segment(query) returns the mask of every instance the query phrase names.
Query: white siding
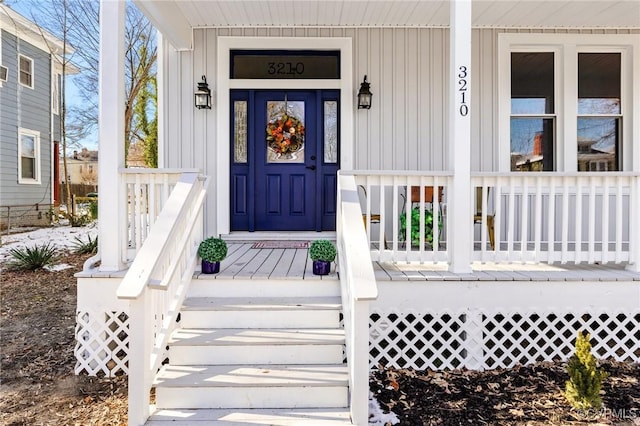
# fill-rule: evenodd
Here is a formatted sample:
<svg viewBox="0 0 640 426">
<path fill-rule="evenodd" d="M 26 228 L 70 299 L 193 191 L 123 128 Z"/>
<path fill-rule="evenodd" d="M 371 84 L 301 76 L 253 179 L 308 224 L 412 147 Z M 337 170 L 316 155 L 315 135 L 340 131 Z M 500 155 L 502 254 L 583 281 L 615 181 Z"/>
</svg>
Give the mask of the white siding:
<svg viewBox="0 0 640 426">
<path fill-rule="evenodd" d="M 214 98 L 216 92 L 217 36 L 278 37 L 350 37 L 353 41 L 353 77 L 354 97 L 365 73 L 371 83 L 374 103 L 369 111 L 354 110 L 354 168 L 376 170 L 445 170 L 447 162 L 448 94 L 449 30 L 440 28 L 225 28 L 195 30 L 194 35 L 194 50 L 189 52 L 175 52 L 167 46 L 166 85 L 167 112 L 165 130 L 167 137 L 164 143 L 165 167 L 199 168 L 215 179 L 218 165 L 229 158 L 216 158 L 216 126 L 230 123 L 216 123 L 215 103 L 212 111 L 196 110 L 193 105 L 193 92 L 202 75 L 206 75 Z M 472 82 L 472 171 L 498 171 L 497 70 L 497 40 L 500 29 L 475 29 L 473 33 Z M 212 213 L 216 211 L 215 197 L 207 197 L 207 229 L 212 230 L 216 219 Z M 545 30 L 543 32 L 614 33 L 612 30 Z M 640 33 L 636 30 L 620 30 L 616 33 Z M 535 32 L 531 30 L 508 30 L 512 32 Z M 342 134 L 343 141 L 352 136 Z M 282 49 L 287 47 L 278 45 L 272 48 Z M 215 189 L 215 180 L 209 189 Z"/>
</svg>

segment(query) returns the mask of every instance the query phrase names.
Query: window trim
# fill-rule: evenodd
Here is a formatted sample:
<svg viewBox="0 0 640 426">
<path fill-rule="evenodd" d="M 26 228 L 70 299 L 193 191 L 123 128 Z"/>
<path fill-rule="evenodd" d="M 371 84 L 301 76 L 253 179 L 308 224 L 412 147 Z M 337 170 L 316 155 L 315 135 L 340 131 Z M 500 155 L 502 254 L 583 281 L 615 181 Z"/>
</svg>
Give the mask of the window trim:
<svg viewBox="0 0 640 426">
<path fill-rule="evenodd" d="M 640 138 L 640 119 L 633 105 L 640 105 L 640 84 L 633 81 L 634 72 L 640 72 L 640 37 L 636 34 L 552 34 L 530 33 L 525 34 L 501 33 L 498 37 L 498 125 L 499 132 L 498 155 L 498 166 L 500 172 L 510 172 L 510 140 L 511 94 L 510 60 L 512 52 L 538 52 L 543 51 L 555 53 L 554 65 L 555 105 L 556 118 L 555 165 L 556 172 L 577 172 L 577 145 L 578 53 L 592 52 L 621 53 L 621 112 L 623 127 L 621 134 L 622 144 L 620 151 L 623 171 L 640 171 L 640 149 L 633 147 L 633 140 Z"/>
<path fill-rule="evenodd" d="M 18 82 L 21 86 L 31 88 L 29 89 L 34 89 L 35 85 L 35 79 L 34 60 L 27 56 L 22 54 L 18 54 Z M 25 59 L 30 62 L 30 67 L 31 85 L 28 85 L 22 82 L 21 76 L 22 74 L 21 59 Z"/>
<path fill-rule="evenodd" d="M 41 184 L 41 164 L 40 153 L 41 155 L 40 146 L 40 132 L 24 128 L 18 128 L 17 158 L 18 170 L 18 184 Z M 21 153 L 22 149 L 22 136 L 30 136 L 34 137 L 34 153 L 35 159 L 34 172 L 35 178 L 22 178 L 22 157 Z"/>
</svg>

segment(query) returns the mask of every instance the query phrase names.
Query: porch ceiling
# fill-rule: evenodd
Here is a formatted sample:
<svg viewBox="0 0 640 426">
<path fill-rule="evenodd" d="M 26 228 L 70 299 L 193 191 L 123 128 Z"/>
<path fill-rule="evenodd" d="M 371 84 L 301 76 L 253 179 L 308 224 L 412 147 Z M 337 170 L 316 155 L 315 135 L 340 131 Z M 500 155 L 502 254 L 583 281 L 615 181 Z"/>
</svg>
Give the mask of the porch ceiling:
<svg viewBox="0 0 640 426">
<path fill-rule="evenodd" d="M 190 48 L 192 28 L 213 27 L 431 27 L 445 27 L 449 25 L 449 0 L 207 0 L 134 0 L 135 4 L 145 13 L 162 33 L 179 49 Z M 572 28 L 640 28 L 640 2 L 636 0 L 473 0 L 473 27 Z"/>
</svg>

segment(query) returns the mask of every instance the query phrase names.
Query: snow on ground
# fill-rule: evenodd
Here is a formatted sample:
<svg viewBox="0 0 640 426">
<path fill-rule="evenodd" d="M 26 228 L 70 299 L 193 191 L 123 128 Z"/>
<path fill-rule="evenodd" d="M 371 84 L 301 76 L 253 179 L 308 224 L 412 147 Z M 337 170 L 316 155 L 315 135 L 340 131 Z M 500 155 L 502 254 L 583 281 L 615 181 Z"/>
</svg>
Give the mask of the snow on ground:
<svg viewBox="0 0 640 426">
<path fill-rule="evenodd" d="M 400 422 L 396 414 L 392 412 L 386 413 L 383 412 L 378 402 L 375 398 L 371 392 L 369 394 L 369 425 L 382 426 L 399 424 Z"/>
<path fill-rule="evenodd" d="M 92 239 L 96 237 L 98 233 L 97 222 L 93 223 L 83 227 L 72 227 L 68 225 L 42 228 L 25 232 L 9 234 L 11 235 L 2 234 L 1 238 L 0 253 L 0 262 L 3 262 L 11 258 L 9 252 L 11 249 L 18 248 L 32 247 L 50 243 L 59 249 L 67 251 L 72 249 L 77 242 L 76 237 L 80 238 L 84 242 L 88 242 L 88 234 Z"/>
</svg>

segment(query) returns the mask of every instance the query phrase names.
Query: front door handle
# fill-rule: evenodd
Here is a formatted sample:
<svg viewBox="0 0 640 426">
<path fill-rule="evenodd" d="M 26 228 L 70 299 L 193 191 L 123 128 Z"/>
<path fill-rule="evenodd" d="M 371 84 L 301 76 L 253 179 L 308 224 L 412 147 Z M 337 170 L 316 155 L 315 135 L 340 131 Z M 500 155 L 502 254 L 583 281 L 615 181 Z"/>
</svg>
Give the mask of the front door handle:
<svg viewBox="0 0 640 426">
<path fill-rule="evenodd" d="M 316 169 L 316 166 L 314 165 L 310 165 L 312 166 L 306 166 L 307 169 L 314 170 Z"/>
</svg>

